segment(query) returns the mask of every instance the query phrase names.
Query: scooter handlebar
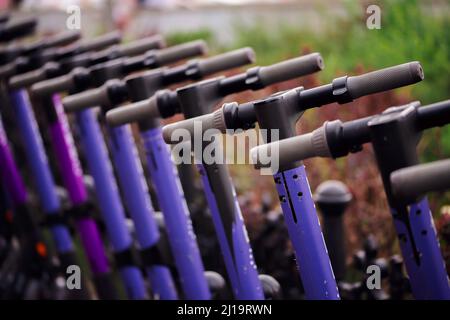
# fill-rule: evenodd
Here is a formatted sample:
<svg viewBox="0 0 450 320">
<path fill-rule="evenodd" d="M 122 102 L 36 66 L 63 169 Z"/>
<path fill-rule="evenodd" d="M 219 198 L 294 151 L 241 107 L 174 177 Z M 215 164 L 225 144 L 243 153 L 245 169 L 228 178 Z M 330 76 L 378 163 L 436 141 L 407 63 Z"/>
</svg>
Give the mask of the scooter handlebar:
<svg viewBox="0 0 450 320">
<path fill-rule="evenodd" d="M 79 46 L 79 50 L 82 52 L 95 51 L 101 50 L 110 46 L 116 44 L 120 42 L 122 38 L 122 34 L 118 31 L 114 31 L 100 36 L 93 39 L 82 41 Z"/>
<path fill-rule="evenodd" d="M 367 95 L 390 90 L 422 81 L 424 78 L 424 73 L 421 64 L 416 61 L 382 69 L 357 76 L 351 76 L 347 78 L 347 86 L 348 94 L 354 99 Z"/>
<path fill-rule="evenodd" d="M 255 61 L 255 53 L 253 49 L 248 47 L 243 48 L 239 49 L 233 51 L 218 55 L 213 57 L 198 61 L 198 70 L 202 76 L 213 74 L 218 72 L 252 63 Z"/>
<path fill-rule="evenodd" d="M 253 162 L 258 167 L 265 166 L 268 164 L 262 164 L 260 160 L 262 156 L 267 157 L 278 157 L 278 162 L 280 167 L 288 165 L 294 162 L 308 159 L 314 157 L 331 157 L 331 154 L 327 144 L 325 133 L 325 125 L 309 133 L 269 143 L 252 148 L 250 152 Z"/>
<path fill-rule="evenodd" d="M 165 142 L 169 144 L 175 144 L 180 141 L 172 140 L 173 134 L 178 130 L 188 130 L 192 136 L 194 133 L 194 128 L 197 126 L 201 126 L 202 132 L 204 132 L 209 129 L 218 129 L 221 133 L 225 133 L 227 128 L 225 124 L 224 115 L 221 108 L 212 113 L 193 118 L 187 119 L 170 124 L 164 126 L 162 131 L 163 137 Z"/>
<path fill-rule="evenodd" d="M 450 159 L 447 159 L 405 168 L 393 172 L 390 177 L 392 189 L 394 196 L 412 203 L 419 197 L 430 191 L 437 191 L 450 189 Z"/>
<path fill-rule="evenodd" d="M 208 48 L 206 44 L 203 40 L 197 40 L 177 45 L 156 51 L 154 55 L 156 65 L 159 66 L 165 65 L 181 60 L 195 56 L 202 55 L 206 54 Z"/>
<path fill-rule="evenodd" d="M 44 47 L 47 48 L 63 46 L 70 44 L 81 38 L 81 34 L 79 31 L 75 31 L 71 30 L 73 31 L 67 31 L 59 33 L 54 36 L 47 38 L 45 41 Z"/>
<path fill-rule="evenodd" d="M 108 111 L 106 115 L 106 119 L 107 123 L 111 126 L 118 126 L 126 124 L 131 122 L 138 121 L 147 117 L 159 117 L 160 115 L 158 108 L 157 99 L 157 94 L 150 98 L 133 103 Z"/>
<path fill-rule="evenodd" d="M 42 68 L 14 76 L 10 79 L 9 83 L 9 87 L 12 89 L 25 88 L 30 86 L 40 81 L 46 80 L 48 74 L 54 70 L 56 73 L 59 68 L 59 64 L 54 62 L 47 62 Z"/>
<path fill-rule="evenodd" d="M 118 49 L 122 56 L 135 56 L 143 53 L 150 50 L 164 48 L 166 44 L 164 38 L 160 35 L 156 35 L 154 36 L 148 37 L 127 43 L 119 46 Z"/>
<path fill-rule="evenodd" d="M 44 96 L 55 93 L 66 91 L 73 89 L 75 84 L 74 79 L 77 74 L 88 72 L 83 68 L 79 67 L 74 69 L 68 74 L 39 82 L 31 86 L 31 91 L 36 95 L 40 96 Z"/>
<path fill-rule="evenodd" d="M 68 96 L 63 99 L 62 103 L 66 112 L 78 112 L 90 107 L 99 106 L 107 106 L 109 103 L 109 98 L 107 93 L 106 86 L 101 86 L 101 87 L 88 90 L 83 92 Z"/>
<path fill-rule="evenodd" d="M 0 41 L 3 42 L 9 41 L 19 37 L 25 36 L 31 33 L 33 33 L 36 28 L 37 24 L 37 18 L 24 18 L 22 19 L 11 19 L 4 23 L 0 28 Z"/>
<path fill-rule="evenodd" d="M 319 52 L 310 54 L 295 58 L 284 61 L 268 66 L 260 67 L 259 72 L 259 77 L 261 82 L 265 87 L 271 84 L 280 82 L 309 74 L 322 70 L 324 66 L 323 60 Z"/>
</svg>

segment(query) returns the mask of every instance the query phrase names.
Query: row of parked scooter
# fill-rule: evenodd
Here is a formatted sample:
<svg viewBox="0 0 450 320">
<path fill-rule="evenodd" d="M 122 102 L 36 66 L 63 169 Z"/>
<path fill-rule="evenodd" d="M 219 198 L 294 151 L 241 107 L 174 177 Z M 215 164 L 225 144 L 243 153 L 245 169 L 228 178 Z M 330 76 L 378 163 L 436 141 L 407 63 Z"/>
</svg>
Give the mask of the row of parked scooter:
<svg viewBox="0 0 450 320">
<path fill-rule="evenodd" d="M 283 289 L 275 278 L 258 272 L 235 190 L 226 163 L 208 161 L 203 157 L 208 149 L 221 154 L 220 133 L 231 134 L 258 128 L 267 130 L 264 143 L 250 151 L 257 169 L 271 170 L 284 217 L 285 230 L 292 246 L 305 299 L 387 298 L 383 291 L 365 288 L 365 280 L 351 285 L 342 277 L 341 216 L 350 197 L 337 183 L 327 184 L 317 191 L 315 199 L 327 216 L 325 242 L 302 160 L 317 157 L 339 158 L 360 151 L 363 144 L 372 144 L 388 200 L 407 275 L 402 272 L 402 259 L 391 260 L 391 298 L 401 298 L 409 289 L 415 299 L 450 299 L 449 281 L 426 196 L 426 192 L 450 188 L 450 161 L 446 160 L 420 165 L 416 149 L 422 131 L 447 124 L 450 120 L 450 100 L 422 107 L 418 101 L 402 106 L 388 106 L 382 114 L 347 122 L 330 121 L 311 133 L 296 135 L 295 126 L 306 110 L 334 103 L 344 104 L 364 96 L 418 83 L 425 78 L 420 62 L 409 62 L 364 74 L 336 78 L 331 83 L 312 88 L 299 87 L 250 102 L 219 104 L 226 96 L 248 90 L 255 91 L 277 83 L 315 73 L 325 68 L 320 53 L 308 54 L 267 66 L 257 66 L 230 76 L 206 77 L 255 62 L 255 54 L 251 48 L 244 48 L 209 57 L 184 61 L 207 53 L 207 44 L 200 40 L 167 47 L 162 36 L 153 36 L 122 44 L 120 34 L 115 32 L 87 40 L 79 40 L 81 33 L 69 31 L 32 42 L 21 38 L 34 34 L 36 19 L 16 19 L 7 14 L 1 17 L 0 40 L 5 44 L 0 50 L 1 119 L 0 124 L 0 175 L 2 179 L 2 197 L 0 293 L 3 298 L 116 299 L 121 297 L 119 286 L 125 289 L 124 296 L 129 299 L 200 300 L 228 298 L 248 300 L 276 299 L 282 296 Z M 186 199 L 178 172 L 192 168 L 191 162 L 175 165 L 169 144 L 197 144 L 198 127 L 203 138 L 207 130 L 216 129 L 210 139 L 200 141 L 200 152 L 188 152 L 199 172 L 215 240 L 221 253 L 224 273 L 206 271 Z M 363 271 L 372 264 L 387 270 L 386 263 L 378 261 L 376 246 L 369 238 L 364 249 L 355 256 L 357 268 Z M 74 280 L 67 271 L 81 266 L 80 290 L 68 290 L 69 282 Z M 162 120 L 182 113 L 185 119 L 162 127 Z M 45 218 L 39 221 L 33 193 Z M 192 134 L 190 141 L 181 141 L 180 132 Z M 59 181 L 67 195 L 67 203 L 62 202 Z M 145 151 L 146 160 L 139 157 L 137 142 Z M 47 245 L 46 229 L 50 232 L 52 245 Z M 136 123 L 138 138 L 133 133 L 130 123 Z M 86 259 L 86 264 L 77 250 L 80 246 Z M 84 171 L 88 172 L 93 181 L 86 181 Z"/>
</svg>

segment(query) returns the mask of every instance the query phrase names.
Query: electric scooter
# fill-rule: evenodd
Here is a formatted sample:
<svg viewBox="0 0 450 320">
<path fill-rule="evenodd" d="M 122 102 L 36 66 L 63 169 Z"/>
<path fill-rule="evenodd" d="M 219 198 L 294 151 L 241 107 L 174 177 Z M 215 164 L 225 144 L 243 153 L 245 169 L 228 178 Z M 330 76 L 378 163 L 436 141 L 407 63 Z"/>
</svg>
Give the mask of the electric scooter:
<svg viewBox="0 0 450 320">
<path fill-rule="evenodd" d="M 362 96 L 415 83 L 423 79 L 422 69 L 418 62 L 413 62 L 352 77 L 345 76 L 335 79 L 329 84 L 306 90 L 302 87 L 275 94 L 265 99 L 241 104 L 229 102 L 213 113 L 168 125 L 164 127 L 163 134 L 165 141 L 169 143 L 176 143 L 171 135 L 178 129 L 184 129 L 192 133 L 197 123 L 201 122 L 203 132 L 213 128 L 220 132 L 234 134 L 236 129 L 248 129 L 253 127 L 257 121 L 261 129 L 267 130 L 264 138 L 268 143 L 273 139 L 285 139 L 295 135 L 295 124 L 307 109 L 324 105 L 333 102 L 344 103 L 349 102 Z M 295 249 L 300 274 L 307 299 L 339 299 L 339 294 L 313 201 L 306 174 L 304 165 L 294 159 L 284 157 L 286 161 L 280 163 L 279 170 L 273 172 L 275 182 L 291 240 Z"/>
<path fill-rule="evenodd" d="M 9 94 L 12 106 L 12 110 L 20 132 L 27 157 L 37 185 L 37 189 L 44 211 L 56 220 L 55 224 L 62 224 L 64 220 L 58 219 L 61 215 L 61 207 L 60 200 L 55 192 L 55 184 L 48 163 L 34 117 L 27 94 L 25 90 L 11 90 Z M 116 298 L 113 282 L 100 236 L 93 220 L 83 213 L 88 212 L 87 208 L 80 206 L 73 212 L 78 212 L 80 218 L 77 222 L 77 226 L 82 237 L 84 247 L 88 256 L 100 298 Z M 2 86 L 6 97 L 8 89 L 6 82 L 8 78 L 19 72 L 29 70 L 43 64 L 49 57 L 48 52 L 54 46 L 58 46 L 72 42 L 79 38 L 72 33 L 64 34 L 38 42 L 22 51 L 26 53 L 23 59 L 19 57 L 5 66 L 12 66 L 4 75 Z M 116 42 L 118 37 L 109 37 L 106 42 L 110 44 L 112 40 Z M 49 225 L 53 224 L 49 218 Z"/>
<path fill-rule="evenodd" d="M 298 161 L 314 157 L 325 157 L 336 158 L 345 156 L 352 152 L 357 152 L 362 149 L 363 144 L 368 143 L 372 144 L 394 222 L 405 264 L 410 280 L 412 292 L 416 299 L 450 299 L 450 287 L 427 199 L 426 197 L 412 198 L 394 193 L 390 175 L 395 171 L 417 165 L 418 159 L 416 148 L 423 130 L 448 124 L 450 120 L 450 100 L 421 107 L 419 102 L 414 102 L 404 106 L 390 108 L 381 114 L 352 121 L 342 122 L 338 120 L 327 122 L 321 127 L 310 133 L 258 147 L 252 152 L 255 157 L 260 152 L 267 152 L 274 147 L 279 149 L 281 167 L 285 165 L 285 159 Z M 424 192 L 431 186 L 439 186 L 440 182 L 429 182 L 428 177 L 421 175 L 419 182 L 424 181 Z M 410 186 L 412 195 L 421 188 Z M 408 187 L 404 187 L 399 190 L 408 190 Z M 402 177 L 401 173 L 394 180 Z M 366 90 L 360 86 L 359 91 Z M 397 189 L 400 182 L 395 183 Z M 411 178 L 410 172 L 407 176 Z"/>
<path fill-rule="evenodd" d="M 90 205 L 83 179 L 83 174 L 74 145 L 69 126 L 61 104 L 59 94 L 41 96 L 35 100 L 39 106 L 37 110 L 42 110 L 50 127 L 50 137 L 56 157 L 59 163 L 62 178 L 71 198 L 72 203 L 79 205 Z M 98 194 L 101 195 L 99 203 L 102 207 L 103 220 L 107 225 L 114 252 L 115 262 L 119 269 L 128 297 L 135 299 L 143 299 L 147 297 L 147 289 L 137 262 L 133 255 L 132 240 L 126 228 L 124 212 L 120 205 L 120 198 L 118 193 L 111 193 L 111 186 L 107 184 L 98 184 L 105 188 L 98 188 Z M 37 82 L 64 72 L 71 72 L 63 67 L 71 66 L 67 59 L 61 63 L 47 63 L 40 69 L 13 77 L 9 82 L 12 89 L 26 88 Z M 104 57 L 124 55 L 136 55 L 160 47 L 164 44 L 160 36 L 142 39 L 128 44 L 106 49 L 106 52 L 96 54 L 90 61 L 97 62 L 100 57 Z M 77 61 L 87 54 L 73 56 L 73 60 Z M 95 54 L 90 52 L 90 56 Z M 120 207 L 114 206 L 116 204 Z"/>
<path fill-rule="evenodd" d="M 222 99 L 229 94 L 247 90 L 257 90 L 272 84 L 314 72 L 322 69 L 322 61 L 320 55 L 316 53 L 293 59 L 269 66 L 252 68 L 243 73 L 228 77 L 221 77 L 203 81 L 172 91 L 168 90 L 160 92 L 148 99 L 110 111 L 107 116 L 107 121 L 113 125 L 117 125 L 136 120 L 140 122 L 147 121 L 157 118 L 167 118 L 181 112 L 188 118 L 207 113 Z M 200 172 L 214 223 L 229 279 L 236 299 L 263 299 L 261 285 L 240 209 L 237 203 L 236 195 L 226 166 L 219 164 L 207 164 L 202 161 L 202 157 L 197 154 L 193 157 L 198 159 Z M 208 146 L 204 143 L 200 151 L 202 152 Z"/>
</svg>

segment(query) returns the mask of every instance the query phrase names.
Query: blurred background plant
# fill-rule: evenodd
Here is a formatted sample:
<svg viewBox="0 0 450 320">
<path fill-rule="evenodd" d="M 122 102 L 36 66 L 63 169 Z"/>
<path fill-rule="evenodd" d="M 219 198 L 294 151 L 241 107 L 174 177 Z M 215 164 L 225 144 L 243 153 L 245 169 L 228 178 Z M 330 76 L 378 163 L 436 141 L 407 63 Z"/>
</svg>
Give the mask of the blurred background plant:
<svg viewBox="0 0 450 320">
<path fill-rule="evenodd" d="M 392 92 L 371 96 L 344 106 L 334 105 L 306 113 L 299 126 L 300 130 L 306 132 L 318 127 L 326 120 L 340 119 L 349 120 L 383 111 L 386 107 L 406 103 L 412 100 L 420 100 L 424 105 L 448 98 L 450 86 L 450 16 L 447 5 L 442 13 L 431 10 L 426 1 L 408 0 L 382 0 L 378 1 L 344 1 L 346 15 L 335 15 L 328 10 L 318 7 L 325 25 L 324 29 L 300 28 L 281 22 L 277 28 L 266 26 L 264 20 L 250 26 L 236 18 L 233 41 L 228 47 L 214 42 L 214 33 L 207 29 L 201 29 L 196 32 L 177 32 L 168 34 L 168 42 L 175 43 L 204 37 L 215 51 L 219 52 L 248 45 L 256 50 L 258 65 L 270 64 L 287 58 L 314 51 L 321 52 L 325 62 L 325 69 L 315 76 L 274 86 L 257 93 L 244 93 L 226 99 L 240 101 L 251 100 L 268 95 L 276 91 L 300 85 L 308 87 L 331 81 L 334 77 L 345 74 L 355 74 L 415 60 L 421 61 L 425 72 L 425 79 L 422 83 Z M 380 243 L 383 254 L 392 254 L 398 252 L 394 234 L 380 179 L 369 146 L 363 152 L 335 161 L 317 159 L 306 162 L 312 189 L 326 179 L 337 179 L 345 182 L 353 193 L 355 199 L 349 208 L 346 220 L 350 253 L 361 246 L 364 238 L 370 233 L 375 234 Z M 255 220 L 255 230 L 257 230 L 258 212 L 266 190 L 272 195 L 274 207 L 277 202 L 270 178 L 261 176 L 249 166 L 235 165 L 232 170 L 239 194 L 254 205 L 249 204 L 244 207 L 248 224 Z M 425 134 L 419 146 L 419 152 L 423 161 L 429 161 L 450 157 L 450 126 L 446 128 L 431 130 Z M 377 4 L 381 9 L 381 29 L 369 30 L 366 26 L 366 9 L 369 4 Z M 431 195 L 431 205 L 436 218 L 440 219 L 440 208 L 450 203 L 449 192 Z"/>
</svg>

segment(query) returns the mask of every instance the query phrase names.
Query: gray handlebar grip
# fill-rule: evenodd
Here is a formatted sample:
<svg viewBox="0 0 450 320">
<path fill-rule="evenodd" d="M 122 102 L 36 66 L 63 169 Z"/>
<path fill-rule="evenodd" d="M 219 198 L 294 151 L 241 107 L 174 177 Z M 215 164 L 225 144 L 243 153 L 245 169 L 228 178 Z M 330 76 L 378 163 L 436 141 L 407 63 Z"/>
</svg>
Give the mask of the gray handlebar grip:
<svg viewBox="0 0 450 320">
<path fill-rule="evenodd" d="M 177 45 L 160 50 L 155 53 L 155 61 L 158 66 L 166 65 L 177 61 L 197 56 L 206 54 L 208 49 L 207 44 L 202 40 L 196 40 L 190 42 Z"/>
<path fill-rule="evenodd" d="M 160 35 L 156 35 L 154 36 L 148 37 L 141 39 L 125 44 L 119 46 L 119 50 L 123 56 L 134 56 L 142 54 L 149 50 L 156 49 L 160 49 L 165 47 L 165 42 L 164 38 Z"/>
<path fill-rule="evenodd" d="M 122 38 L 122 34 L 118 31 L 114 31 L 97 37 L 93 39 L 85 40 L 81 42 L 79 47 L 82 52 L 92 51 L 96 51 L 101 50 L 110 46 L 116 44 L 120 42 Z"/>
<path fill-rule="evenodd" d="M 288 60 L 268 66 L 260 68 L 258 73 L 261 81 L 264 86 L 284 81 L 309 74 L 322 70 L 324 66 L 323 60 L 320 53 L 313 53 L 307 55 Z"/>
<path fill-rule="evenodd" d="M 393 172 L 390 177 L 393 194 L 397 197 L 410 203 L 413 203 L 418 198 L 428 192 L 433 191 L 437 191 L 450 189 L 450 159 L 447 159 L 405 168 Z"/>
<path fill-rule="evenodd" d="M 45 44 L 44 47 L 46 48 L 64 46 L 68 44 L 72 43 L 81 38 L 81 33 L 78 31 L 66 31 L 57 34 L 45 40 Z"/>
<path fill-rule="evenodd" d="M 156 94 L 150 98 L 116 108 L 107 112 L 106 115 L 106 119 L 107 123 L 111 126 L 118 126 L 133 122 L 139 121 L 146 118 L 155 118 L 160 117 L 159 109 L 158 108 Z"/>
<path fill-rule="evenodd" d="M 217 129 L 222 133 L 226 133 L 226 126 L 225 122 L 222 108 L 221 108 L 212 113 L 180 121 L 164 126 L 162 132 L 164 140 L 168 144 L 175 144 L 179 142 L 172 140 L 172 136 L 175 131 L 180 130 L 188 130 L 191 136 L 195 135 L 194 134 L 194 129 L 196 126 L 201 127 L 202 133 L 209 129 Z"/>
<path fill-rule="evenodd" d="M 260 160 L 261 156 L 278 157 L 278 163 L 281 168 L 294 162 L 308 159 L 314 157 L 332 157 L 331 153 L 328 147 L 325 132 L 325 125 L 309 133 L 282 140 L 273 142 L 255 147 L 251 149 L 251 155 L 253 162 L 256 166 L 263 166 L 268 164 L 262 164 Z"/>
<path fill-rule="evenodd" d="M 91 107 L 102 106 L 107 106 L 109 103 L 109 99 L 105 85 L 98 88 L 93 89 L 65 97 L 62 101 L 62 103 L 66 112 L 78 112 Z"/>
<path fill-rule="evenodd" d="M 214 74 L 214 73 L 238 67 L 249 64 L 254 63 L 255 59 L 255 53 L 253 49 L 249 47 L 239 49 L 199 61 L 198 66 L 200 74 L 204 76 L 207 75 Z"/>
<path fill-rule="evenodd" d="M 6 79 L 10 76 L 14 74 L 17 66 L 15 60 L 4 65 L 1 65 L 0 68 L 0 79 Z"/>
<path fill-rule="evenodd" d="M 353 99 L 370 94 L 390 90 L 422 81 L 424 78 L 424 73 L 421 65 L 419 62 L 415 61 L 375 71 L 358 76 L 352 76 L 347 78 L 347 86 L 348 92 Z"/>
<path fill-rule="evenodd" d="M 37 82 L 47 79 L 47 72 L 52 69 L 58 69 L 59 65 L 54 62 L 47 62 L 43 67 L 36 70 L 31 71 L 20 74 L 13 77 L 9 80 L 9 87 L 12 89 L 24 88 L 28 87 Z"/>
<path fill-rule="evenodd" d="M 46 68 L 47 64 L 43 67 L 38 69 L 14 76 L 9 80 L 9 87 L 14 90 L 16 89 L 23 88 L 27 87 L 35 83 L 46 79 Z M 55 63 L 49 63 L 52 64 L 56 67 L 58 65 Z"/>
<path fill-rule="evenodd" d="M 38 82 L 31 86 L 31 91 L 34 95 L 41 96 L 47 96 L 51 94 L 60 92 L 69 91 L 74 88 L 75 84 L 74 83 L 73 77 L 71 73 L 69 74 L 54 78 Z"/>
<path fill-rule="evenodd" d="M 8 41 L 13 39 L 19 36 L 24 36 L 34 32 L 37 25 L 37 19 L 33 17 L 32 18 L 10 19 L 6 22 L 0 27 L 0 41 Z"/>
<path fill-rule="evenodd" d="M 86 76 L 89 71 L 85 68 L 81 67 L 77 67 L 67 74 L 59 77 L 57 77 L 40 82 L 37 83 L 31 87 L 32 92 L 37 95 L 42 96 L 59 92 L 69 91 L 75 87 L 75 78 L 82 75 Z"/>
</svg>

